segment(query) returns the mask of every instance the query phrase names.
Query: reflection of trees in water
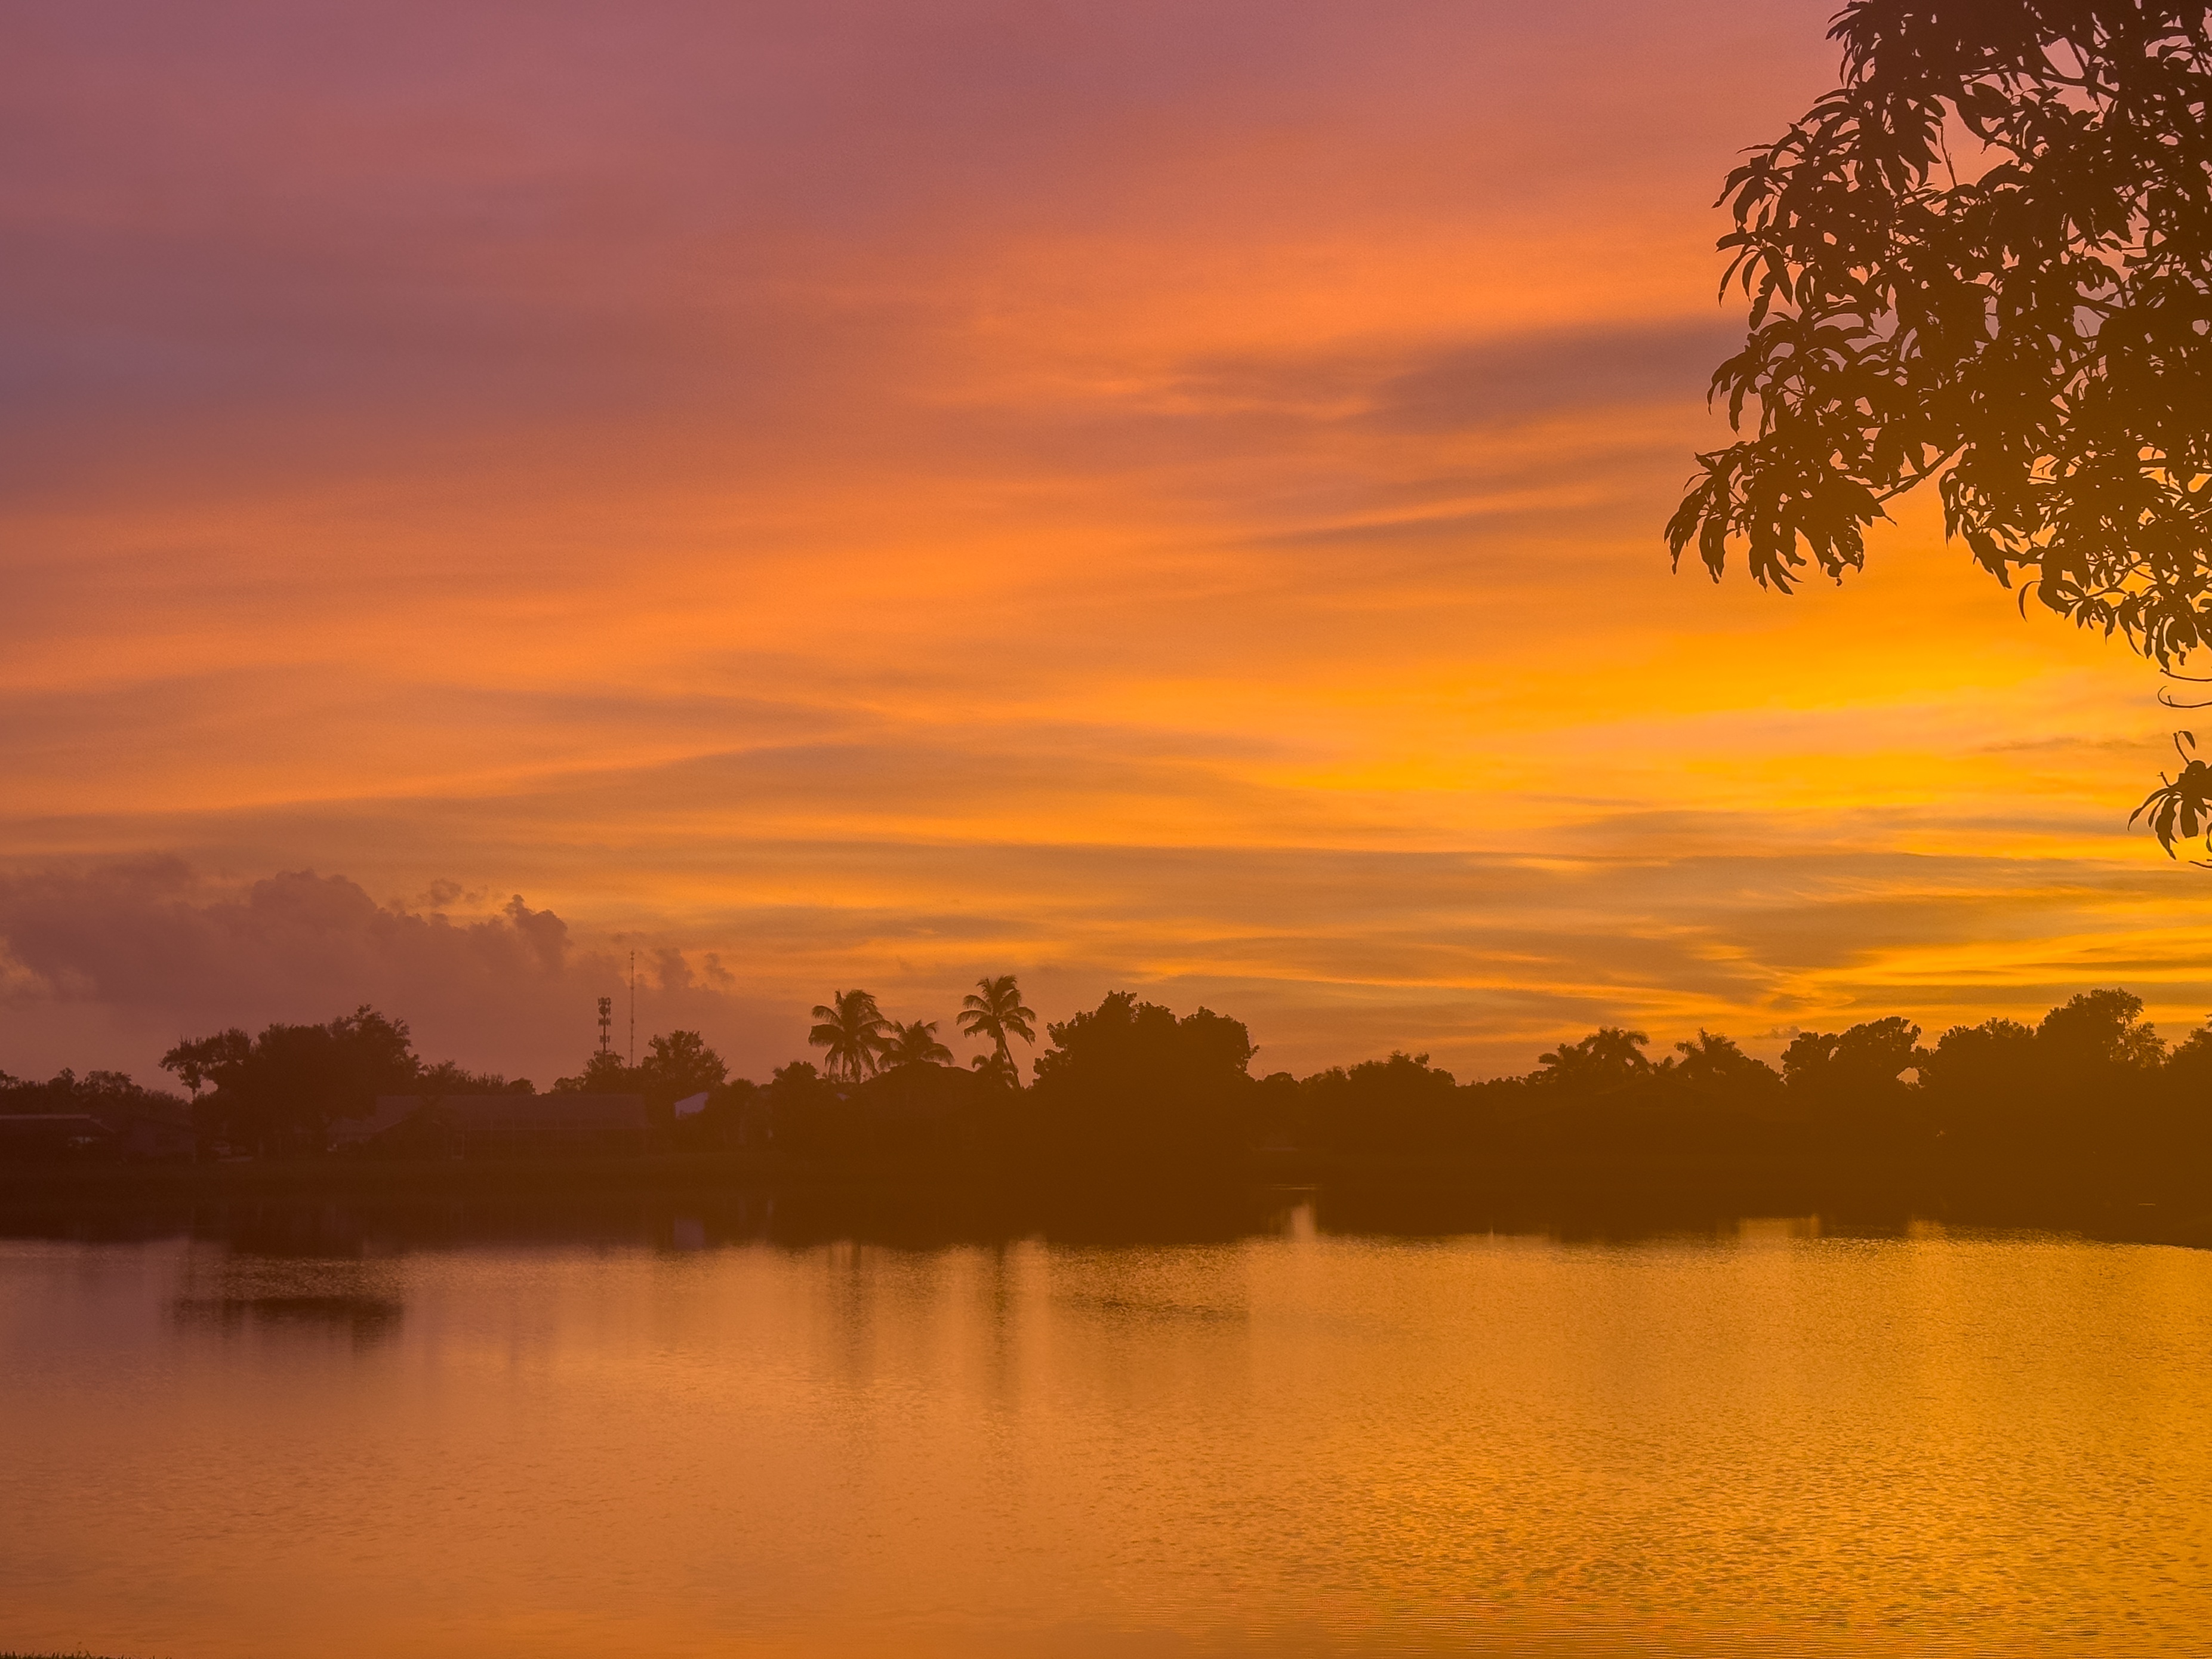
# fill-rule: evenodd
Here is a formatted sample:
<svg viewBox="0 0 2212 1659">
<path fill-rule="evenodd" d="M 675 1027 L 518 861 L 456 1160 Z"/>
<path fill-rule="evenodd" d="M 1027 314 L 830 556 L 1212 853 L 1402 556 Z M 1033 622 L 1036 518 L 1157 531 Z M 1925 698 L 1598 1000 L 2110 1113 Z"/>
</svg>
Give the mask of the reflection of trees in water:
<svg viewBox="0 0 2212 1659">
<path fill-rule="evenodd" d="M 378 1297 L 342 1294 L 181 1297 L 173 1304 L 173 1312 L 181 1325 L 213 1327 L 229 1335 L 252 1326 L 346 1334 L 360 1346 L 381 1340 L 395 1334 L 405 1312 L 403 1302 Z"/>
<path fill-rule="evenodd" d="M 365 1257 L 359 1249 L 319 1255 L 260 1252 L 251 1241 L 269 1236 L 267 1206 L 258 1206 L 236 1234 L 215 1241 L 219 1249 L 188 1249 L 182 1256 L 172 1314 L 179 1324 L 235 1336 L 248 1330 L 349 1337 L 357 1346 L 374 1344 L 395 1335 L 404 1317 L 404 1285 L 398 1265 L 380 1255 Z M 349 1231 L 330 1205 L 301 1206 L 300 1211 L 319 1212 L 325 1237 Z M 281 1230 L 286 1238 L 296 1238 L 296 1230 Z"/>
<path fill-rule="evenodd" d="M 844 1243 L 917 1252 L 1032 1242 L 1072 1249 L 1181 1246 L 1338 1236 L 1425 1239 L 1489 1234 L 1574 1243 L 1628 1243 L 1660 1238 L 1729 1244 L 1747 1237 L 1747 1218 L 1783 1218 L 1792 1235 L 1897 1238 L 1926 1227 L 2063 1231 L 2107 1240 L 2212 1245 L 2212 1215 L 2187 1181 L 2159 1184 L 2136 1172 L 1978 1172 L 1923 1165 L 1882 1168 L 1848 1161 L 1659 1159 L 1593 1170 L 1522 1160 L 1479 1165 L 1345 1163 L 1297 1185 L 1237 1181 L 1163 1195 L 1136 1188 L 1048 1190 L 1003 1183 L 935 1182 L 902 1189 L 863 1183 L 642 1192 L 582 1202 L 548 1197 L 428 1203 L 299 1201 L 300 1228 L 273 1231 L 293 1240 L 312 1223 L 329 1255 L 259 1255 L 271 1231 L 265 1205 L 244 1225 L 217 1212 L 121 1226 L 111 1206 L 101 1237 L 137 1241 L 188 1234 L 198 1245 L 173 1303 L 179 1319 L 226 1329 L 340 1329 L 372 1341 L 398 1331 L 406 1300 L 398 1261 L 412 1254 L 484 1248 L 651 1251 L 672 1255 L 739 1248 L 810 1250 Z M 64 1207 L 0 1218 L 0 1231 L 19 1237 L 86 1238 L 93 1235 Z"/>
</svg>

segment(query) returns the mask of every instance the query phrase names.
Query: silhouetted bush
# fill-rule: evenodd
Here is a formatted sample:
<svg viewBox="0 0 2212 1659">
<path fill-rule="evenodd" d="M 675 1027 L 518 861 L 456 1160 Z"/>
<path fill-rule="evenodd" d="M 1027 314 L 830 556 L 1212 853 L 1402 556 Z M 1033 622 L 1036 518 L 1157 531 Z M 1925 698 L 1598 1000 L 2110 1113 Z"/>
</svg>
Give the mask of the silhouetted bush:
<svg viewBox="0 0 2212 1659">
<path fill-rule="evenodd" d="M 1297 1082 L 1291 1127 L 1296 1141 L 1319 1150 L 1352 1153 L 1447 1152 L 1462 1154 L 1480 1149 L 1485 1123 L 1467 1091 L 1458 1087 L 1451 1073 L 1429 1066 L 1429 1056 L 1394 1052 L 1388 1059 L 1328 1070 Z"/>
<path fill-rule="evenodd" d="M 1117 991 L 1104 997 L 1097 1009 L 1047 1027 L 1052 1047 L 1039 1055 L 1025 1112 L 1014 1122 L 1028 1149 L 1060 1159 L 1122 1168 L 1141 1164 L 1161 1176 L 1216 1166 L 1250 1148 L 1259 1125 L 1257 1090 L 1247 1069 L 1255 1050 L 1244 1024 L 1203 1008 L 1180 1019 L 1169 1009 Z"/>
</svg>

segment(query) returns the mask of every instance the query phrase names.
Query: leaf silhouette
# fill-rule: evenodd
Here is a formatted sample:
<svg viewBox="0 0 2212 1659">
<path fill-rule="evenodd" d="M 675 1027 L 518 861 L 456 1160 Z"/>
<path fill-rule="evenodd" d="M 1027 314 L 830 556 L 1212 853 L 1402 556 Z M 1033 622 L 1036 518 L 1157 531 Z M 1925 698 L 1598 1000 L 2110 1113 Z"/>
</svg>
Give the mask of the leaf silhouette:
<svg viewBox="0 0 2212 1659">
<path fill-rule="evenodd" d="M 2212 8 L 2140 0 L 2033 0 L 1975 7 L 1924 0 L 1850 0 L 1831 29 L 1844 54 L 1839 85 L 1726 176 L 1723 293 L 1740 289 L 1749 305 L 1745 348 L 1716 369 L 1709 395 L 1743 439 L 1705 454 L 1664 533 L 1675 566 L 1691 548 L 1717 580 L 1738 553 L 1755 581 L 1786 592 L 1814 571 L 1835 581 L 1864 564 L 1864 533 L 1895 496 L 1934 481 L 1947 530 L 1991 576 L 2080 626 L 2116 637 L 2176 675 L 2212 637 Z M 2154 834 L 2207 821 L 2193 796 L 2159 806 L 2176 779 L 2145 803 Z M 1962 126 L 1977 148 L 1962 170 L 1949 143 Z"/>
</svg>

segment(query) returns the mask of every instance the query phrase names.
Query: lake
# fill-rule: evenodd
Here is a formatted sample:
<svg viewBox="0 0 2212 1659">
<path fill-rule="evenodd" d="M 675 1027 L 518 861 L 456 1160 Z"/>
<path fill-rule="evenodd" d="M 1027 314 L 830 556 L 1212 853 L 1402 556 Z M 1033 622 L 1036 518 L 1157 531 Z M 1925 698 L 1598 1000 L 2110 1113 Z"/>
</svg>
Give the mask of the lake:
<svg viewBox="0 0 2212 1659">
<path fill-rule="evenodd" d="M 130 1656 L 574 1656 L 2199 1653 L 2212 1621 L 2212 1252 L 1920 1226 L 1841 1237 L 1802 1218 L 1616 1243 L 1489 1234 L 1413 1237 L 1331 1233 L 1291 1202 L 1250 1235 L 1193 1243 L 982 1242 L 924 1248 L 735 1238 L 680 1213 L 633 1229 L 295 1229 L 0 1242 L 0 1645 Z"/>
</svg>

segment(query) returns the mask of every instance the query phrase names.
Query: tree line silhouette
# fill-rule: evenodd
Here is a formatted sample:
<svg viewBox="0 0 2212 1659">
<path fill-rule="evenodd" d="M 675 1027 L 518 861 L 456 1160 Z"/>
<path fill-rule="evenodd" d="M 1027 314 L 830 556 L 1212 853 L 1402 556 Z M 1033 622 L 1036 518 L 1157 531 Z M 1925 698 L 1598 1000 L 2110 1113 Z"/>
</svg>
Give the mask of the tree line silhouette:
<svg viewBox="0 0 2212 1659">
<path fill-rule="evenodd" d="M 1608 1026 L 1545 1053 L 1529 1073 L 1462 1084 L 1423 1054 L 1401 1054 L 1307 1075 L 1254 1074 L 1255 1048 L 1244 1024 L 1203 1007 L 1185 1016 L 1122 991 L 1046 1029 L 1026 1085 L 1012 1045 L 1036 1042 L 1036 1018 L 1012 975 L 981 980 L 957 1016 L 961 1033 L 989 1047 L 963 1068 L 937 1038 L 938 1022 L 892 1022 L 866 991 L 841 991 L 816 1009 L 810 1040 L 824 1061 L 793 1060 L 763 1083 L 729 1077 L 726 1063 L 696 1030 L 655 1035 L 636 1064 L 602 1049 L 554 1091 L 641 1096 L 672 1152 L 751 1154 L 804 1167 L 1047 1165 L 1157 1177 L 1249 1167 L 1255 1158 L 1486 1160 L 1600 1166 L 1727 1158 L 1939 1159 L 1979 1164 L 2199 1161 L 2212 1154 L 2212 1022 L 2169 1048 L 2128 991 L 2106 988 L 2077 994 L 2032 1024 L 2001 1018 L 1948 1029 L 1930 1042 L 1902 1016 L 1794 1035 L 1774 1066 L 1708 1030 L 1656 1054 L 1646 1033 Z M 379 1097 L 534 1094 L 533 1084 L 421 1059 L 405 1023 L 364 1007 L 322 1024 L 272 1024 L 256 1036 L 237 1028 L 175 1045 L 162 1060 L 190 1100 L 102 1071 L 29 1083 L 0 1074 L 0 1121 L 131 1115 L 188 1122 L 204 1153 L 270 1158 L 324 1156 L 340 1121 L 366 1115 Z M 363 1152 L 398 1158 L 412 1145 L 404 1134 Z"/>
</svg>

